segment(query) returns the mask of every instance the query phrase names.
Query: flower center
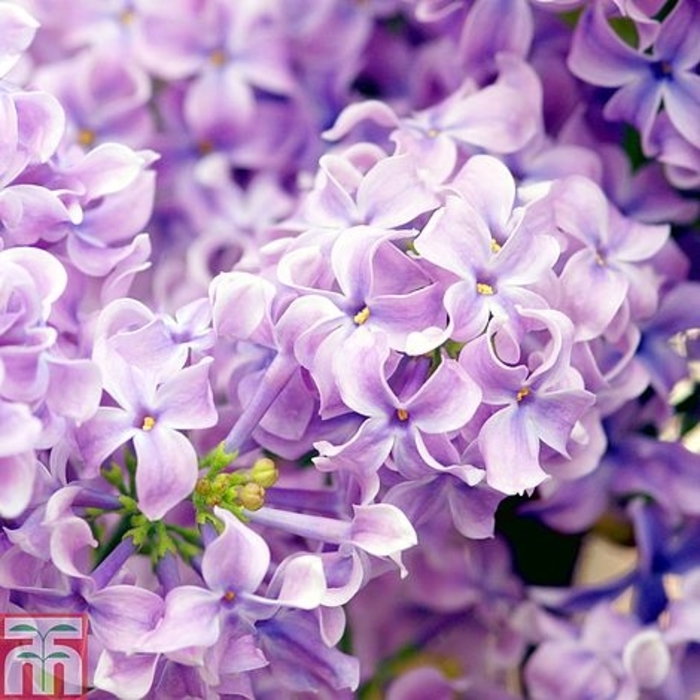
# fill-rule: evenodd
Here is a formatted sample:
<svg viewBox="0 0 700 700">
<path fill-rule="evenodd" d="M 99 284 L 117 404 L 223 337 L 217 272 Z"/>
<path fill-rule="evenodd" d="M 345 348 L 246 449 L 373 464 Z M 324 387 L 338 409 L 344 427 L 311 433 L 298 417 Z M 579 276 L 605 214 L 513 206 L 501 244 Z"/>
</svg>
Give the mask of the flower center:
<svg viewBox="0 0 700 700">
<path fill-rule="evenodd" d="M 362 325 L 368 320 L 370 316 L 370 312 L 369 308 L 365 305 L 359 312 L 354 315 L 353 320 L 357 326 Z"/>
<path fill-rule="evenodd" d="M 232 590 L 227 590 L 222 596 L 221 601 L 227 603 L 231 603 L 235 598 L 235 594 Z"/>
<path fill-rule="evenodd" d="M 216 49 L 210 54 L 209 59 L 211 63 L 215 66 L 219 67 L 223 66 L 226 62 L 226 53 L 221 49 Z"/>
<path fill-rule="evenodd" d="M 86 128 L 84 128 L 79 130 L 77 137 L 77 140 L 80 145 L 84 147 L 88 147 L 92 146 L 96 138 L 95 132 Z"/>
<path fill-rule="evenodd" d="M 477 293 L 482 295 L 489 296 L 494 295 L 495 291 L 492 285 L 485 283 L 477 282 L 476 287 Z"/>
<path fill-rule="evenodd" d="M 517 392 L 516 397 L 516 399 L 519 403 L 531 393 L 529 388 L 527 387 L 523 387 Z"/>
<path fill-rule="evenodd" d="M 147 432 L 153 429 L 156 423 L 156 419 L 152 416 L 148 415 L 144 417 L 143 422 L 141 428 L 142 430 Z"/>
<path fill-rule="evenodd" d="M 402 408 L 400 408 L 396 410 L 396 415 L 399 420 L 400 421 L 404 422 L 408 420 L 409 416 L 409 412 Z"/>
<path fill-rule="evenodd" d="M 502 248 L 501 244 L 496 241 L 495 239 L 491 238 L 490 243 L 490 248 L 492 253 L 496 254 L 496 253 L 500 252 L 501 248 Z"/>
</svg>

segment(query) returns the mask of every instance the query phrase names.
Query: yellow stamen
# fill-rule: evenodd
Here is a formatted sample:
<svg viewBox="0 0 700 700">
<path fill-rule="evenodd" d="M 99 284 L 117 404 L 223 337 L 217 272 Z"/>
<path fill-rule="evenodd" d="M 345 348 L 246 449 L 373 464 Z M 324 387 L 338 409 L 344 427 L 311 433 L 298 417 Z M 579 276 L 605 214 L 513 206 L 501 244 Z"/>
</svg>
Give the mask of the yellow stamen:
<svg viewBox="0 0 700 700">
<path fill-rule="evenodd" d="M 409 415 L 408 411 L 402 408 L 400 408 L 396 410 L 396 414 L 398 419 L 403 422 L 408 420 L 409 416 Z"/>
<path fill-rule="evenodd" d="M 491 252 L 495 254 L 497 253 L 501 250 L 502 246 L 496 240 L 492 238 L 490 242 L 490 244 Z"/>
<path fill-rule="evenodd" d="M 79 130 L 77 137 L 78 143 L 84 147 L 88 147 L 92 146 L 96 138 L 95 132 L 89 129 L 84 128 Z"/>
<path fill-rule="evenodd" d="M 431 138 L 435 138 L 439 135 L 439 131 L 434 128 L 432 128 L 428 130 L 427 135 Z"/>
<path fill-rule="evenodd" d="M 144 417 L 141 429 L 145 431 L 149 431 L 152 430 L 156 423 L 155 418 L 149 415 Z"/>
<path fill-rule="evenodd" d="M 495 292 L 494 287 L 486 283 L 482 283 L 478 282 L 476 285 L 477 292 L 482 295 L 491 296 L 489 295 L 494 295 Z"/>
<path fill-rule="evenodd" d="M 353 318 L 354 322 L 358 325 L 362 325 L 368 320 L 370 316 L 370 310 L 366 305 L 362 310 L 357 313 Z"/>
<path fill-rule="evenodd" d="M 201 155 L 204 156 L 208 155 L 214 151 L 214 144 L 210 141 L 205 139 L 201 141 L 196 145 Z"/>
<path fill-rule="evenodd" d="M 228 602 L 232 602 L 235 598 L 235 594 L 233 591 L 227 590 L 222 596 L 222 601 Z"/>
<path fill-rule="evenodd" d="M 215 66 L 219 67 L 223 66 L 226 62 L 226 53 L 221 49 L 215 49 L 210 55 L 210 62 Z"/>
<path fill-rule="evenodd" d="M 530 394 L 530 389 L 527 387 L 523 387 L 517 392 L 516 397 L 516 401 L 520 402 L 526 397 Z"/>
</svg>

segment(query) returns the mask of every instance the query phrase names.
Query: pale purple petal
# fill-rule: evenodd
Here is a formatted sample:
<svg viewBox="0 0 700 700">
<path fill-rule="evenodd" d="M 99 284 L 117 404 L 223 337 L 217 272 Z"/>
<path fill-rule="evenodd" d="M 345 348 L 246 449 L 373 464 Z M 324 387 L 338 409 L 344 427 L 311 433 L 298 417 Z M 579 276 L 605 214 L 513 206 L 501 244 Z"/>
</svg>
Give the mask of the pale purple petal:
<svg viewBox="0 0 700 700">
<path fill-rule="evenodd" d="M 623 663 L 628 674 L 632 677 L 639 688 L 646 689 L 652 689 L 661 686 L 670 673 L 672 664 L 671 652 L 661 633 L 657 630 L 649 629 L 640 632 L 627 642 L 623 652 Z"/>
<path fill-rule="evenodd" d="M 34 416 L 28 406 L 22 403 L 10 403 L 0 399 L 0 458 L 7 457 L 30 450 L 35 446 L 42 430 L 41 422 Z"/>
<path fill-rule="evenodd" d="M 139 586 L 121 585 L 113 585 L 88 595 L 88 609 L 92 632 L 108 650 L 128 653 L 139 652 L 138 642 L 144 635 L 154 629 L 162 617 L 164 610 L 164 602 L 160 596 Z"/>
<path fill-rule="evenodd" d="M 267 572 L 270 562 L 270 553 L 266 542 L 261 536 L 230 513 L 220 508 L 216 508 L 215 513 L 224 523 L 225 529 L 205 550 L 202 565 L 203 577 L 211 589 L 222 594 L 227 592 L 238 593 L 252 593 L 257 590 Z"/>
<path fill-rule="evenodd" d="M 450 271 L 462 278 L 473 278 L 475 268 L 486 264 L 491 254 L 491 235 L 485 223 L 476 210 L 465 201 L 456 197 L 448 198 L 446 206 L 435 213 L 415 241 L 415 248 L 420 255 L 432 263 Z"/>
<path fill-rule="evenodd" d="M 155 398 L 154 411 L 157 415 L 157 421 L 168 427 L 178 429 L 198 429 L 210 427 L 216 423 L 217 413 L 214 406 L 212 392 L 209 381 L 209 369 L 212 362 L 211 358 L 206 358 L 197 364 L 185 368 L 176 373 L 172 378 L 162 384 L 156 391 Z"/>
<path fill-rule="evenodd" d="M 357 124 L 365 120 L 369 120 L 387 128 L 396 128 L 400 123 L 395 113 L 386 103 L 376 100 L 368 100 L 363 102 L 348 105 L 339 115 L 333 127 L 323 132 L 322 136 L 328 140 L 339 140 L 349 133 Z"/>
<path fill-rule="evenodd" d="M 486 481 L 493 488 L 505 494 L 517 494 L 535 488 L 548 477 L 539 464 L 539 443 L 535 426 L 530 425 L 526 419 L 527 413 L 520 410 L 518 405 L 512 405 L 498 411 L 485 422 L 479 434 L 478 444 L 484 459 L 486 470 Z"/>
<path fill-rule="evenodd" d="M 33 450 L 19 454 L 15 454 L 7 457 L 0 456 L 0 515 L 4 518 L 18 518 L 29 504 L 35 479 L 36 469 L 36 457 Z"/>
<path fill-rule="evenodd" d="M 119 447 L 124 444 L 136 434 L 137 429 L 134 425 L 134 415 L 119 408 L 111 407 L 100 407 L 94 417 L 79 428 L 76 434 L 77 442 L 82 456 L 88 468 L 92 471 L 96 471 L 103 461 Z"/>
<path fill-rule="evenodd" d="M 524 0 L 480 0 L 471 7 L 466 17 L 460 38 L 459 49 L 461 64 L 467 68 L 467 72 L 471 75 L 487 64 L 488 60 L 500 53 L 505 52 L 524 57 L 528 53 L 533 36 L 534 28 L 533 16 L 528 3 Z"/>
<path fill-rule="evenodd" d="M 138 644 L 138 651 L 148 653 L 168 653 L 194 646 L 209 647 L 218 641 L 221 627 L 220 614 L 221 601 L 220 594 L 195 586 L 179 586 L 168 593 L 165 599 L 165 609 L 164 614 L 157 627 L 143 636 Z"/>
<path fill-rule="evenodd" d="M 85 571 L 87 564 L 86 560 L 87 548 L 96 548 L 98 544 L 87 522 L 75 516 L 70 516 L 51 524 L 50 541 L 50 548 L 51 560 L 57 569 L 68 576 L 83 579 L 88 577 Z"/>
<path fill-rule="evenodd" d="M 197 454 L 188 439 L 180 433 L 165 427 L 160 427 L 157 423 L 150 431 L 133 430 L 133 438 L 137 459 L 136 486 L 139 507 L 142 513 L 151 520 L 159 520 L 172 508 L 192 493 L 197 479 L 198 467 Z"/>
<path fill-rule="evenodd" d="M 326 591 L 326 581 L 322 561 L 318 556 L 301 554 L 287 561 L 283 568 L 283 576 L 279 592 L 274 600 L 275 604 L 311 610 L 317 608 L 324 599 Z"/>
<path fill-rule="evenodd" d="M 387 334 L 390 346 L 394 349 L 413 355 L 420 355 L 432 350 L 445 340 L 444 333 L 446 324 L 443 303 L 443 291 L 438 285 L 430 285 L 407 294 L 387 295 L 373 298 L 369 303 L 370 317 L 368 323 L 368 327 L 377 327 Z"/>
<path fill-rule="evenodd" d="M 90 200 L 94 200 L 120 191 L 132 184 L 148 163 L 147 153 L 136 152 L 126 146 L 116 143 L 106 143 L 99 145 L 87 154 L 81 161 L 64 171 L 67 176 L 74 177 L 87 188 L 83 194 Z"/>
<path fill-rule="evenodd" d="M 66 289 L 68 278 L 64 267 L 54 255 L 38 248 L 19 247 L 5 250 L 0 254 L 0 261 L 10 261 L 20 266 L 31 276 L 38 294 L 42 301 L 42 311 L 45 318 L 49 316 L 52 304 L 59 299 Z"/>
<path fill-rule="evenodd" d="M 262 326 L 268 315 L 270 305 L 275 295 L 274 285 L 258 276 L 243 272 L 221 273 L 213 281 L 210 287 L 210 297 L 212 304 L 213 324 L 218 335 L 238 339 L 248 339 Z"/>
<path fill-rule="evenodd" d="M 647 71 L 646 60 L 634 49 L 617 36 L 609 25 L 602 9 L 602 5 L 598 2 L 593 9 L 584 12 L 577 25 L 568 61 L 569 68 L 577 76 L 596 85 L 608 87 L 617 87 L 637 79 Z"/>
<path fill-rule="evenodd" d="M 587 178 L 579 176 L 574 176 L 562 182 L 561 187 L 554 198 L 554 212 L 557 226 L 583 243 L 591 246 L 606 245 L 609 239 L 608 228 L 608 202 L 603 193 L 598 186 Z"/>
<path fill-rule="evenodd" d="M 421 177 L 412 158 L 408 155 L 398 155 L 380 161 L 370 170 L 361 183 L 357 195 L 358 208 L 366 222 L 378 227 L 391 228 L 410 222 L 419 215 L 435 209 L 440 201 L 436 194 Z"/>
<path fill-rule="evenodd" d="M 620 88 L 610 99 L 604 109 L 604 115 L 607 119 L 615 121 L 626 121 L 635 125 L 642 133 L 643 142 L 646 144 L 665 92 L 661 84 L 650 75 Z"/>
<path fill-rule="evenodd" d="M 673 80 L 666 85 L 664 91 L 664 105 L 670 120 L 680 134 L 696 147 L 700 149 L 700 125 L 697 115 L 700 108 L 700 76 L 692 74 L 680 74 L 674 76 Z"/>
<path fill-rule="evenodd" d="M 542 441 L 563 455 L 568 456 L 567 444 L 576 423 L 581 417 L 584 411 L 594 403 L 594 396 L 587 391 L 579 390 L 564 390 L 544 393 L 538 395 L 527 405 L 522 408 L 532 414 L 529 418 L 535 426 L 535 432 Z"/>
<path fill-rule="evenodd" d="M 102 390 L 100 372 L 96 364 L 87 360 L 65 360 L 50 356 L 48 360 L 49 372 L 49 382 L 46 398 L 47 404 L 51 410 L 59 415 L 72 419 L 79 425 L 94 415 L 98 407 Z"/>
<path fill-rule="evenodd" d="M 455 176 L 452 186 L 459 191 L 487 224 L 493 235 L 502 243 L 501 237 L 506 233 L 506 225 L 511 216 L 515 202 L 516 188 L 513 176 L 505 165 L 495 157 L 484 155 L 475 155 L 469 159 L 460 172 Z"/>
<path fill-rule="evenodd" d="M 100 654 L 94 674 L 94 683 L 97 688 L 112 693 L 115 697 L 120 696 L 127 700 L 138 700 L 146 696 L 152 685 L 158 659 L 157 654 L 141 654 L 127 655 L 117 652 L 112 652 L 105 649 Z"/>
<path fill-rule="evenodd" d="M 389 503 L 365 505 L 353 505 L 354 517 L 352 523 L 350 540 L 354 545 L 376 556 L 388 556 L 412 547 L 417 544 L 417 537 L 413 527 L 408 519 L 401 510 Z"/>
<path fill-rule="evenodd" d="M 50 94 L 42 92 L 20 92 L 12 95 L 17 112 L 20 141 L 28 148 L 32 158 L 42 163 L 46 161 L 54 154 L 63 136 L 65 127 L 65 114 L 58 100 Z"/>
<path fill-rule="evenodd" d="M 2 35 L 0 39 L 0 76 L 4 76 L 15 64 L 32 42 L 39 24 L 26 10 L 12 3 L 3 3 L 0 7 L 0 24 L 3 28 Z"/>
<path fill-rule="evenodd" d="M 621 272 L 607 265 L 599 263 L 594 252 L 587 248 L 574 254 L 567 263 L 561 276 L 564 298 L 562 308 L 571 318 L 576 328 L 576 339 L 588 340 L 601 334 L 612 320 L 627 296 L 629 285 L 627 277 Z M 595 295 L 591 295 L 591 290 L 595 290 Z"/>
<path fill-rule="evenodd" d="M 428 697 L 432 700 L 452 700 L 455 696 L 455 692 L 450 682 L 438 669 L 427 666 L 411 669 L 404 673 L 395 681 L 389 687 L 386 694 L 386 700 L 424 700 Z"/>
<path fill-rule="evenodd" d="M 443 360 L 436 370 L 414 396 L 404 404 L 410 419 L 419 430 L 428 433 L 442 433 L 462 428 L 474 414 L 481 401 L 481 389 L 456 360 L 447 359 Z"/>
<path fill-rule="evenodd" d="M 447 499 L 454 524 L 457 530 L 465 537 L 472 539 L 485 539 L 494 536 L 496 509 L 504 497 L 502 493 L 486 487 L 469 487 L 454 481 L 447 493 Z"/>
<path fill-rule="evenodd" d="M 318 470 L 325 472 L 344 472 L 352 475 L 358 480 L 361 490 L 361 499 L 363 503 L 373 500 L 379 489 L 380 480 L 377 471 L 384 463 L 388 457 L 394 444 L 394 437 L 388 429 L 387 420 L 382 417 L 365 420 L 349 441 L 337 447 L 324 440 L 314 444 L 320 455 L 312 460 Z"/>
<path fill-rule="evenodd" d="M 360 414 L 370 417 L 384 417 L 388 420 L 394 408 L 398 407 L 398 401 L 389 387 L 384 375 L 384 368 L 390 354 L 386 339 L 382 336 L 359 328 L 347 342 L 343 354 L 337 357 L 333 370 L 342 397 L 347 406 Z"/>
<path fill-rule="evenodd" d="M 514 55 L 501 54 L 495 58 L 501 71 L 496 82 L 461 100 L 449 112 L 441 126 L 450 136 L 464 143 L 488 149 L 496 153 L 510 153 L 521 148 L 534 137 L 540 127 L 540 117 L 542 97 L 542 87 L 538 76 L 528 64 Z"/>
</svg>

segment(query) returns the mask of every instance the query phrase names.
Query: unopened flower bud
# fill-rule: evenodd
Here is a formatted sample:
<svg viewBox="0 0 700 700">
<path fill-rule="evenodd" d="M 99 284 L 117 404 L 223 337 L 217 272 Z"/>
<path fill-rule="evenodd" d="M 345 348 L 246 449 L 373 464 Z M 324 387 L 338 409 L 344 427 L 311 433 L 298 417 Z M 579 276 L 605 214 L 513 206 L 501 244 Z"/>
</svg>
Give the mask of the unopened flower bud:
<svg viewBox="0 0 700 700">
<path fill-rule="evenodd" d="M 261 458 L 254 463 L 250 471 L 251 478 L 254 483 L 264 488 L 268 488 L 274 485 L 278 481 L 279 473 L 273 460 L 266 458 Z"/>
<path fill-rule="evenodd" d="M 244 508 L 250 511 L 259 510 L 264 504 L 265 494 L 265 490 L 261 485 L 251 482 L 241 487 L 238 493 L 238 501 Z"/>
</svg>

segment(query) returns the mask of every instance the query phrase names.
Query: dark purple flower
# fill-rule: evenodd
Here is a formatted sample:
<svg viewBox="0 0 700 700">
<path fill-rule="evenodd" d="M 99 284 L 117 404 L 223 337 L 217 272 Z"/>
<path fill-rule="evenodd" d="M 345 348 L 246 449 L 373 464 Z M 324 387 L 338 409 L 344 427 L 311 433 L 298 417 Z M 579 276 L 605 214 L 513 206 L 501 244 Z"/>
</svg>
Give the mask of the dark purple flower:
<svg viewBox="0 0 700 700">
<path fill-rule="evenodd" d="M 583 14 L 575 33 L 568 65 L 577 76 L 594 84 L 618 89 L 606 105 L 604 114 L 607 118 L 626 121 L 634 125 L 641 131 L 644 144 L 648 144 L 648 139 L 657 114 L 662 105 L 670 120 L 688 142 L 700 148 L 700 128 L 695 117 L 700 101 L 700 78 L 695 71 L 700 60 L 698 8 L 694 2 L 679 2 L 661 24 L 651 47 L 644 45 L 635 48 L 626 43 L 614 32 L 605 15 L 602 3 L 597 3 Z"/>
</svg>

